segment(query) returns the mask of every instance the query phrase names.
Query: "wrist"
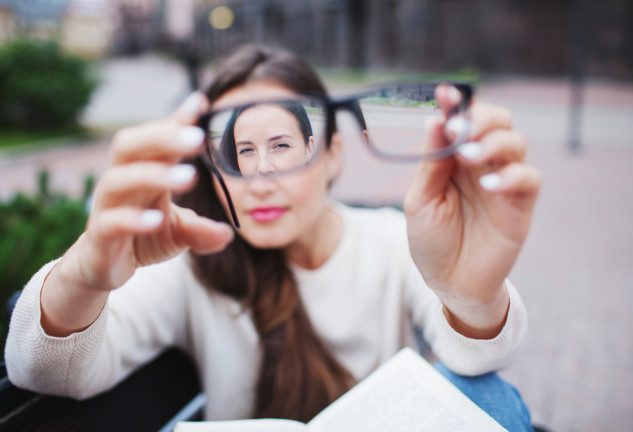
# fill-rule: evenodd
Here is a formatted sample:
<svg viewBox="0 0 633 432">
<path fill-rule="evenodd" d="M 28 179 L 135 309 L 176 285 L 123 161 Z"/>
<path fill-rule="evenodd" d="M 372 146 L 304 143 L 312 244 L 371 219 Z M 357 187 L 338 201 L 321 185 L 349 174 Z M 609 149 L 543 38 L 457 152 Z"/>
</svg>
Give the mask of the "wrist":
<svg viewBox="0 0 633 432">
<path fill-rule="evenodd" d="M 64 337 L 87 328 L 97 319 L 107 300 L 109 292 L 95 290 L 79 278 L 65 256 L 56 264 L 44 280 L 40 295 L 41 326 L 49 336 Z"/>
<path fill-rule="evenodd" d="M 507 318 L 510 305 L 510 298 L 505 282 L 495 291 L 493 295 L 488 296 L 485 302 L 452 298 L 442 298 L 443 308 L 443 313 L 449 324 L 454 330 L 466 337 L 474 339 L 492 339 L 499 335 L 505 325 Z"/>
</svg>

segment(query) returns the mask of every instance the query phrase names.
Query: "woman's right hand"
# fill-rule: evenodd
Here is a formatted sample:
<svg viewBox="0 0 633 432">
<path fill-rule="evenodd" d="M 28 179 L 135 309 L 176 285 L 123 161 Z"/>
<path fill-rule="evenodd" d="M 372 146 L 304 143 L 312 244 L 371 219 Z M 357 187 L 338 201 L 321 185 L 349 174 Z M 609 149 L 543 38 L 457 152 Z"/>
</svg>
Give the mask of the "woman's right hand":
<svg viewBox="0 0 633 432">
<path fill-rule="evenodd" d="M 47 332 L 68 334 L 90 325 L 98 316 L 110 291 L 123 285 L 134 273 L 137 268 L 169 259 L 189 248 L 200 253 L 212 253 L 222 249 L 233 239 L 233 230 L 226 224 L 213 221 L 196 215 L 192 210 L 180 208 L 171 202 L 171 194 L 184 192 L 192 187 L 196 180 L 195 167 L 178 163 L 184 158 L 193 156 L 200 151 L 204 136 L 203 132 L 193 125 L 200 113 L 208 108 L 209 103 L 201 93 L 193 93 L 173 115 L 166 119 L 124 129 L 116 134 L 111 145 L 111 163 L 101 177 L 96 188 L 92 210 L 85 231 L 49 274 L 42 290 L 42 322 Z"/>
</svg>

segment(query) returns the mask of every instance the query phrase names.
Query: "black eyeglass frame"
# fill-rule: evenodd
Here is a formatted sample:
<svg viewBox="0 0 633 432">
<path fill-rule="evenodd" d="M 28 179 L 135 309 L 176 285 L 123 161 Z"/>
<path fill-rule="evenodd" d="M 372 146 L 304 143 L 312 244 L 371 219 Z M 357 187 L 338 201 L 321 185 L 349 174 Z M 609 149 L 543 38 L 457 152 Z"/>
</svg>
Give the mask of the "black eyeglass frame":
<svg viewBox="0 0 633 432">
<path fill-rule="evenodd" d="M 465 82 L 398 82 L 369 87 L 359 92 L 343 97 L 332 97 L 320 94 L 301 93 L 298 95 L 320 101 L 325 109 L 326 127 L 326 147 L 328 147 L 332 137 L 336 130 L 336 114 L 341 111 L 347 111 L 352 114 L 361 129 L 365 126 L 365 121 L 358 102 L 363 96 L 384 89 L 403 88 L 409 86 L 423 86 L 434 89 L 441 84 L 453 85 L 462 95 L 460 103 L 451 109 L 447 115 L 447 119 L 461 114 L 465 114 L 472 101 L 474 90 L 472 84 Z M 463 144 L 464 138 L 456 141 L 445 147 L 427 155 L 394 155 L 385 153 L 376 148 L 369 139 L 365 140 L 368 149 L 375 157 L 392 162 L 416 162 L 443 159 L 454 155 L 459 145 Z M 203 163 L 217 180 L 226 198 L 234 227 L 239 230 L 240 224 L 229 192 L 220 170 L 216 166 L 210 153 L 213 146 L 206 145 L 201 157 Z M 205 142 L 209 141 L 208 127 L 213 117 L 220 110 L 210 110 L 198 118 L 197 124 L 205 133 Z M 304 169 L 311 164 L 310 163 L 284 173 L 284 175 Z M 221 110 L 232 109 L 228 107 Z M 317 160 L 318 156 L 312 160 Z"/>
</svg>

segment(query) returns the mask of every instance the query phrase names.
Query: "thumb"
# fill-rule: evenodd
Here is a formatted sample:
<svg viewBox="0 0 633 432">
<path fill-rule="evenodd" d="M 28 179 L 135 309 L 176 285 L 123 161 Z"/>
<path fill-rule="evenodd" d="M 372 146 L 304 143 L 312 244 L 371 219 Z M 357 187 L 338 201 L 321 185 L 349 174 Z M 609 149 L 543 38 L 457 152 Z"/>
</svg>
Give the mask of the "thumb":
<svg viewBox="0 0 633 432">
<path fill-rule="evenodd" d="M 409 205 L 414 204 L 422 207 L 432 201 L 443 198 L 455 164 L 455 159 L 451 157 L 437 160 L 430 160 L 421 162 L 416 173 L 413 183 L 407 194 L 406 199 Z M 433 117 L 428 120 L 426 128 L 427 132 L 424 140 L 425 152 L 432 152 L 447 146 L 447 142 L 444 131 L 445 120 L 437 117 Z"/>
<path fill-rule="evenodd" d="M 198 215 L 190 209 L 185 209 L 172 204 L 172 207 L 175 211 L 178 217 L 178 223 L 175 230 L 175 234 L 179 241 L 185 244 L 195 252 L 202 254 L 207 254 L 221 251 L 233 240 L 234 234 L 233 230 L 228 224 L 221 222 L 217 222 L 207 218 Z"/>
</svg>

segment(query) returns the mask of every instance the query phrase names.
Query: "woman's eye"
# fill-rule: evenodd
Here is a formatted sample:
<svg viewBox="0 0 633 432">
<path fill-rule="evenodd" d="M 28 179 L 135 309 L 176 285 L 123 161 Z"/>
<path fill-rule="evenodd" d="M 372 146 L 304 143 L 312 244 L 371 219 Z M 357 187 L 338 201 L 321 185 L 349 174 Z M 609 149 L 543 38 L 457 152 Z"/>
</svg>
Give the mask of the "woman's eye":
<svg viewBox="0 0 633 432">
<path fill-rule="evenodd" d="M 252 148 L 243 148 L 239 150 L 238 154 L 241 155 L 246 155 L 253 154 L 253 152 L 254 152 Z"/>
<path fill-rule="evenodd" d="M 276 143 L 273 148 L 276 149 L 283 149 L 292 147 L 290 145 L 290 144 L 282 142 L 278 143 Z"/>
</svg>

